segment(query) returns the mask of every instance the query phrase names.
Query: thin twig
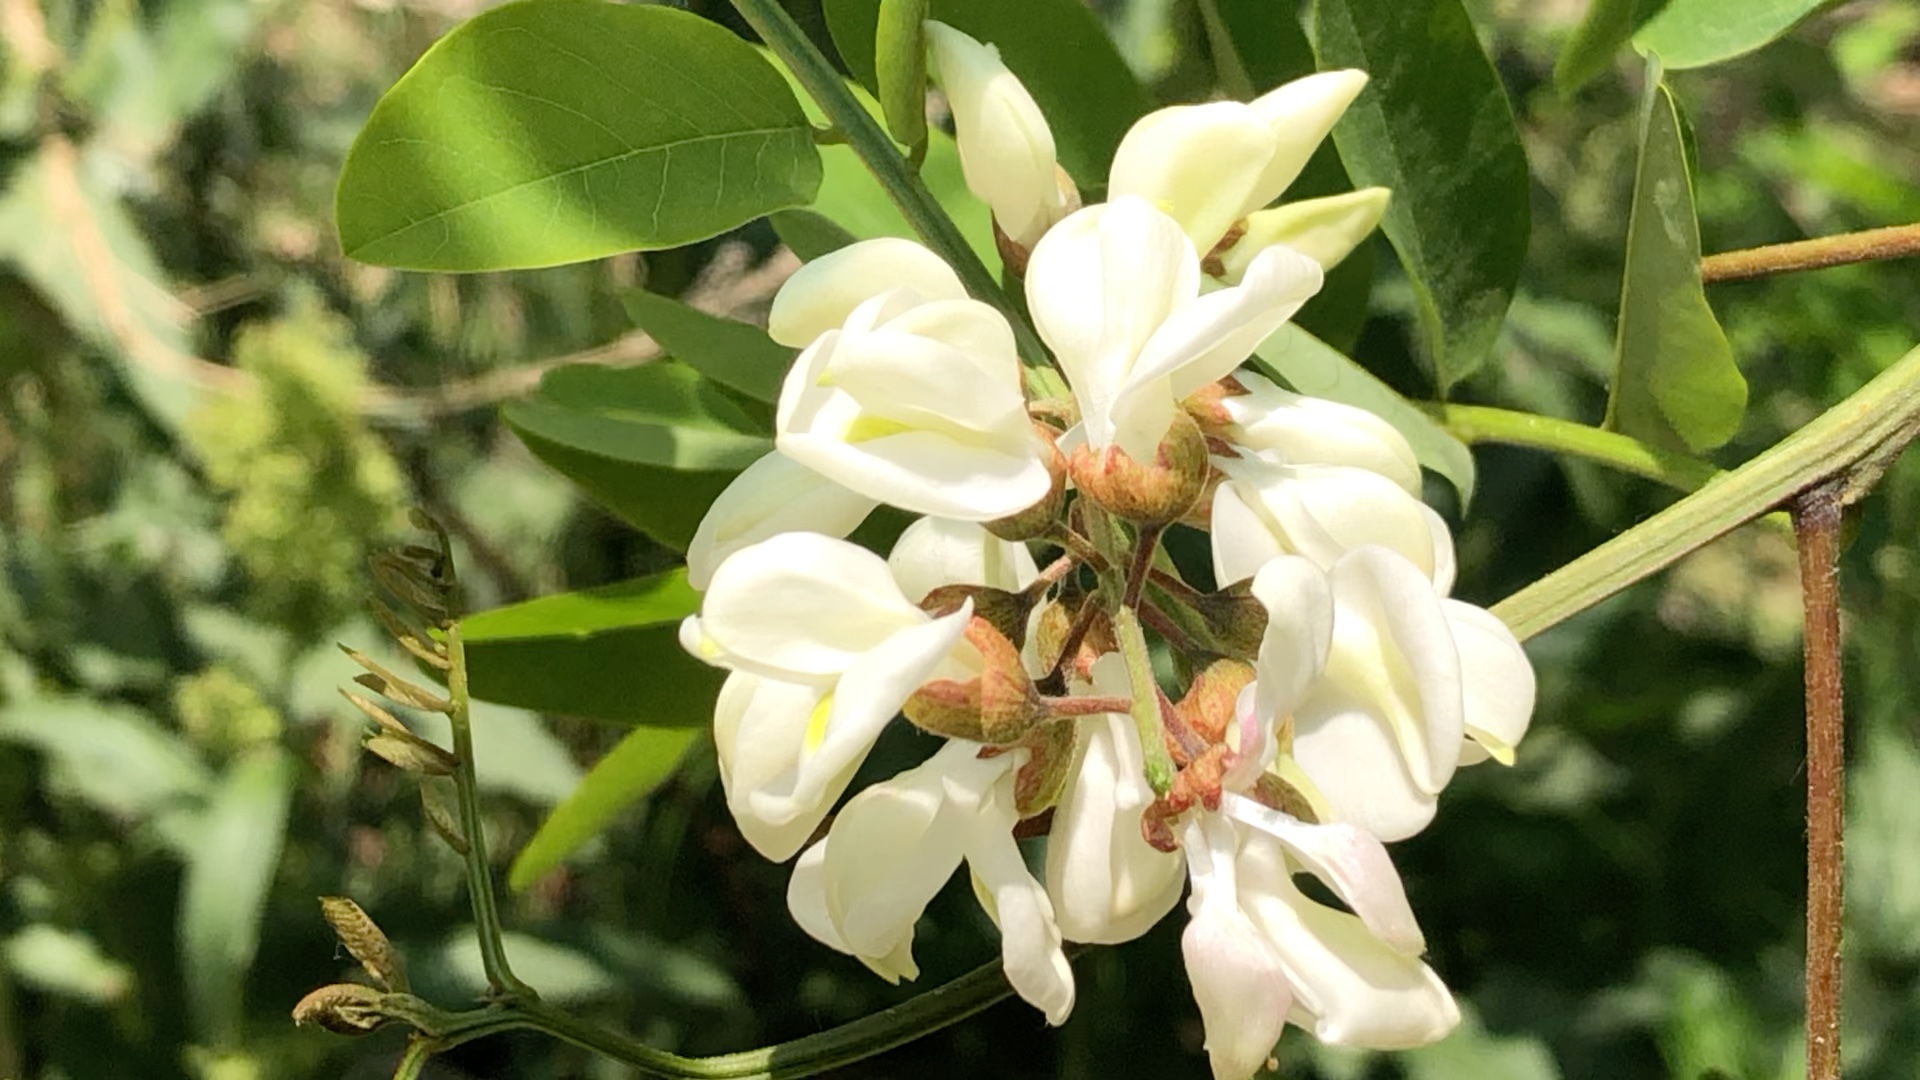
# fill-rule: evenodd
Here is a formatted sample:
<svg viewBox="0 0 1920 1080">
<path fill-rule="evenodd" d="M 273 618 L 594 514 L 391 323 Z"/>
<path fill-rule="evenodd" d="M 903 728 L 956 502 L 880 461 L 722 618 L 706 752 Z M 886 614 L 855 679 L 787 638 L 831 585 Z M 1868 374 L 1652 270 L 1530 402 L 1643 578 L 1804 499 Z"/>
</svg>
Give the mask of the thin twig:
<svg viewBox="0 0 1920 1080">
<path fill-rule="evenodd" d="M 1807 1075 L 1810 1080 L 1840 1080 L 1841 956 L 1844 842 L 1844 736 L 1843 683 L 1837 565 L 1845 484 L 1831 483 L 1813 489 L 1793 500 L 1792 513 L 1799 546 L 1805 621 L 1805 676 L 1807 743 L 1807 931 L 1806 974 Z"/>
<path fill-rule="evenodd" d="M 452 705 L 449 715 L 456 765 L 454 776 L 461 827 L 467 839 L 466 871 L 484 972 L 493 994 L 511 997 L 534 997 L 532 990 L 512 973 L 504 948 L 503 931 L 497 907 L 484 832 L 484 820 L 480 809 L 472 738 L 466 657 L 460 623 L 450 622 L 446 638 L 450 663 L 449 688 Z"/>
<path fill-rule="evenodd" d="M 1744 280 L 1792 272 L 1920 255 L 1920 224 L 1909 224 L 1721 253 L 1705 257 L 1701 262 L 1701 278 L 1707 284 Z"/>
</svg>

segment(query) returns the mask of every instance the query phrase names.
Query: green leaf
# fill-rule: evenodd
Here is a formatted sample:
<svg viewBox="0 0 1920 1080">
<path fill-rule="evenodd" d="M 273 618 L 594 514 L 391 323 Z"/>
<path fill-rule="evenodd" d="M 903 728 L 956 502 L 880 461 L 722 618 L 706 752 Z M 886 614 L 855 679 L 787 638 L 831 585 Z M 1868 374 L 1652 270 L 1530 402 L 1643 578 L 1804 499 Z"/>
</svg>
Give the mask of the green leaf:
<svg viewBox="0 0 1920 1080">
<path fill-rule="evenodd" d="M 1046 117 L 1055 140 L 1058 160 L 1085 192 L 1104 190 L 1112 155 L 1130 125 L 1151 107 L 1151 100 L 1113 46 L 1095 14 L 1080 0 L 933 0 L 931 16 L 999 49 L 1006 64 L 1020 79 Z M 835 43 L 855 78 L 870 89 L 876 87 L 876 30 L 881 0 L 824 0 L 824 11 Z"/>
<path fill-rule="evenodd" d="M 683 363 L 657 362 L 635 367 L 573 365 L 548 372 L 534 396 L 505 405 L 502 416 L 537 457 L 578 484 L 595 501 L 663 543 L 684 550 L 706 509 L 734 475 L 773 448 L 764 427 L 714 384 Z"/>
<path fill-rule="evenodd" d="M 920 150 L 927 140 L 926 105 L 927 80 L 924 23 L 928 16 L 929 0 L 881 0 L 878 15 L 875 56 L 877 96 L 883 108 L 888 132 L 901 144 Z"/>
<path fill-rule="evenodd" d="M 1619 51 L 1660 4 L 1660 0 L 1591 0 L 1585 15 L 1564 46 L 1556 62 L 1553 74 L 1556 89 L 1563 94 L 1570 94 L 1582 85 L 1608 68 Z"/>
<path fill-rule="evenodd" d="M 361 261 L 412 269 L 469 271 L 550 266 L 633 250 L 671 247 L 710 237 L 779 209 L 809 203 L 822 175 L 810 124 L 782 78 L 752 47 L 719 25 L 665 6 L 612 4 L 591 0 L 522 0 L 478 15 L 442 38 L 380 101 L 349 154 L 337 194 L 336 218 L 344 252 Z"/>
<path fill-rule="evenodd" d="M 699 609 L 700 596 L 686 582 L 683 569 L 665 574 L 587 590 L 546 597 L 469 616 L 460 623 L 467 645 L 472 693 L 478 698 L 532 709 L 650 727 L 698 727 L 708 723 L 723 674 L 686 654 L 678 644 L 679 622 Z"/>
<path fill-rule="evenodd" d="M 623 292 L 621 299 L 632 321 L 656 340 L 665 351 L 713 381 L 761 402 L 774 402 L 797 351 L 775 342 L 759 327 L 703 312 L 671 298 L 637 289 Z"/>
<path fill-rule="evenodd" d="M 769 217 L 769 221 L 782 242 L 803 261 L 810 261 L 856 242 L 856 237 L 846 229 L 823 214 L 812 210 L 791 210 L 779 212 Z"/>
<path fill-rule="evenodd" d="M 633 728 L 586 776 L 576 789 L 554 810 L 515 859 L 509 875 L 510 889 L 524 890 L 605 829 L 621 812 L 653 792 L 670 777 L 691 745 L 702 735 L 699 728 L 663 728 L 644 726 Z"/>
<path fill-rule="evenodd" d="M 1332 134 L 1349 173 L 1359 186 L 1381 185 L 1392 189 L 1394 199 L 1382 225 L 1413 285 L 1428 358 L 1442 394 L 1488 359 L 1517 282 L 1528 246 L 1530 184 L 1527 164 L 1506 93 L 1459 0 L 1314 0 L 1315 52 L 1323 68 L 1363 68 L 1372 81 Z"/>
<path fill-rule="evenodd" d="M 1469 448 L 1427 415 L 1351 359 L 1290 323 L 1264 341 L 1255 352 L 1254 366 L 1271 377 L 1277 377 L 1298 392 L 1362 408 L 1386 420 L 1408 440 L 1420 464 L 1447 479 L 1457 491 L 1463 508 L 1470 501 L 1475 483 L 1475 465 Z"/>
<path fill-rule="evenodd" d="M 200 1037 L 217 1047 L 238 1046 L 244 1017 L 242 994 L 246 974 L 253 961 L 268 896 L 279 859 L 296 773 L 293 760 L 279 747 L 265 747 L 236 760 L 222 777 L 205 810 L 189 856 L 178 921 L 182 971 L 190 1011 Z"/>
<path fill-rule="evenodd" d="M 1738 431 L 1747 399 L 1747 385 L 1734 361 L 1732 350 L 1705 297 L 1700 276 L 1700 241 L 1678 112 L 1672 95 L 1650 62 L 1650 82 L 1625 253 L 1626 262 L 1616 340 L 1614 379 L 1604 426 L 1661 447 L 1700 453 L 1722 445 Z"/>
<path fill-rule="evenodd" d="M 502 935 L 502 946 L 515 973 L 540 989 L 541 999 L 562 1005 L 577 1004 L 608 996 L 621 988 L 599 960 L 575 948 L 510 930 Z M 489 990 L 475 930 L 469 925 L 452 932 L 439 949 L 423 958 L 426 972 L 416 972 L 416 979 L 461 1000 L 485 997 Z"/>
<path fill-rule="evenodd" d="M 1706 66 L 1728 60 L 1760 48 L 1776 39 L 1821 6 L 1827 0 L 1741 0 L 1736 4 L 1720 0 L 1670 0 L 1634 34 L 1634 43 L 1639 50 L 1657 55 L 1665 69 L 1680 69 Z"/>
<path fill-rule="evenodd" d="M 104 1006 L 122 1000 L 135 983 L 133 970 L 103 953 L 94 939 L 85 934 L 42 923 L 27 926 L 0 945 L 0 960 L 23 984 L 43 992 Z"/>
<path fill-rule="evenodd" d="M 199 796 L 212 784 L 209 772 L 181 740 L 142 713 L 126 707 L 77 698 L 28 699 L 0 709 L 0 740 L 34 747 L 48 756 L 54 786 L 71 792 L 102 812 L 128 818 L 142 817 L 177 802 Z"/>
</svg>

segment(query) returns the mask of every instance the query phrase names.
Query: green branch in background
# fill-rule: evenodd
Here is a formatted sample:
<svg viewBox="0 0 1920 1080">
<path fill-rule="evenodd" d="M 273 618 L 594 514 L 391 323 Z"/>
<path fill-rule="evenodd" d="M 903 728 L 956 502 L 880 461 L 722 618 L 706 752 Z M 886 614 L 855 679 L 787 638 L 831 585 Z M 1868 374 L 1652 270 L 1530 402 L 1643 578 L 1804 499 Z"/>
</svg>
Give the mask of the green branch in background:
<svg viewBox="0 0 1920 1080">
<path fill-rule="evenodd" d="M 866 165 L 917 233 L 955 270 L 970 294 L 1001 311 L 1012 325 L 1019 350 L 1028 367 L 1030 383 L 1037 397 L 1061 396 L 1066 392 L 1043 346 L 1024 314 L 1008 297 L 888 135 L 852 95 L 841 76 L 777 0 L 734 0 L 734 7 L 801 83 Z"/>
<path fill-rule="evenodd" d="M 1423 403 L 1422 408 L 1457 438 L 1468 444 L 1495 443 L 1539 449 L 1578 457 L 1692 493 L 1723 473 L 1709 462 L 1685 454 L 1664 450 L 1626 435 L 1583 424 L 1542 415 L 1490 407 L 1441 403 Z"/>
<path fill-rule="evenodd" d="M 1861 499 L 1920 430 L 1920 350 L 1915 348 L 1859 390 L 1780 443 L 1740 467 L 1711 480 L 1697 492 L 1491 608 L 1524 641 L 1654 573 L 1714 539 L 1777 508 L 1797 494 L 1836 478 L 1844 480 L 1843 504 Z"/>
</svg>

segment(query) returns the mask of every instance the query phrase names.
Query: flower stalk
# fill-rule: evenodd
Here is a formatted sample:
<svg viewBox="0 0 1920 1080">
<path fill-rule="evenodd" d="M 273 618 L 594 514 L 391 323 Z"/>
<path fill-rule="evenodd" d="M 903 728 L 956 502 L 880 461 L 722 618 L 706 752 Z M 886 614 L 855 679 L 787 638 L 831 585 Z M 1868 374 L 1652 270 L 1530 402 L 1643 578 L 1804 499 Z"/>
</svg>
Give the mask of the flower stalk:
<svg viewBox="0 0 1920 1080">
<path fill-rule="evenodd" d="M 1829 482 L 1795 499 L 1791 510 L 1798 540 L 1805 621 L 1804 641 L 1807 742 L 1807 903 L 1806 988 L 1807 1074 L 1810 1080 L 1836 1080 L 1840 1077 L 1841 959 L 1843 909 L 1844 749 L 1843 683 L 1838 576 L 1843 483 Z"/>
</svg>

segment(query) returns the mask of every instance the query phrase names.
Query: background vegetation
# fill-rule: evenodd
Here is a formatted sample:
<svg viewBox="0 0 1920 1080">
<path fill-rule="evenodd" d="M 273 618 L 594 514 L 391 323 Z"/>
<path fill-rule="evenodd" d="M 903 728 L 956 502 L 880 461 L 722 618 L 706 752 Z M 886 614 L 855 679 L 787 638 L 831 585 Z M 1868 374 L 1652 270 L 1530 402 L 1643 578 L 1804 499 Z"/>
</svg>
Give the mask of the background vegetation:
<svg viewBox="0 0 1920 1080">
<path fill-rule="evenodd" d="M 0 833 L 0 1079 L 385 1077 L 400 1051 L 394 1032 L 354 1041 L 292 1027 L 286 1012 L 305 991 L 347 972 L 314 898 L 352 895 L 397 939 L 421 993 L 452 1005 L 481 986 L 459 863 L 423 825 L 412 781 L 358 749 L 363 722 L 334 692 L 356 670 L 332 645 L 384 640 L 362 608 L 367 550 L 400 534 L 406 505 L 424 505 L 451 528 L 473 608 L 632 577 L 671 565 L 675 555 L 575 494 L 504 427 L 496 409 L 561 362 L 642 363 L 660 350 L 631 326 L 620 296 L 636 286 L 751 319 L 793 264 L 764 223 L 712 243 L 548 271 L 459 276 L 396 273 L 343 260 L 332 232 L 331 193 L 348 146 L 377 98 L 440 33 L 481 7 L 466 0 L 0 0 Z M 1536 724 L 1515 771 L 1474 770 L 1455 785 L 1436 826 L 1396 850 L 1439 969 L 1469 1008 L 1461 1034 L 1395 1060 L 1321 1050 L 1297 1031 L 1282 1044 L 1286 1077 L 1484 1080 L 1798 1075 L 1803 823 L 1796 573 L 1786 532 L 1758 524 L 1528 644 L 1542 677 Z M 721 806 L 709 746 L 697 740 L 670 782 L 580 855 L 506 899 L 517 971 L 549 996 L 681 1053 L 715 1053 L 811 1032 L 908 996 L 805 938 L 784 913 L 785 873 L 747 850 Z M 1708 252 L 1920 218 L 1920 8 L 1863 0 L 1827 8 L 1760 53 L 1672 80 L 1697 138 L 1699 210 Z M 1452 395 L 1597 422 L 1606 396 L 1641 76 L 1626 60 L 1569 96 L 1550 77 L 1582 4 L 1476 0 L 1468 6 L 1514 100 L 1531 167 L 1535 224 L 1521 289 L 1494 358 Z M 1913 1077 L 1920 1057 L 1920 765 L 1912 659 L 1920 633 L 1920 461 L 1907 460 L 1862 511 L 1845 563 L 1854 757 L 1849 787 L 1848 1074 L 1864 1080 Z M 1203 1075 L 1199 1023 L 1178 964 L 1178 924 L 1079 960 L 1081 1005 L 1058 1033 L 1019 1002 L 848 1071 L 874 1077 Z M 1861 384 L 1920 339 L 1920 267 L 1894 262 L 1711 289 L 1755 400 L 1723 463 L 1743 461 Z M 1671 500 L 1654 485 L 1528 451 L 1481 448 L 1481 484 L 1460 531 L 1462 596 L 1497 600 Z M 502 867 L 622 731 L 604 724 L 489 705 L 475 716 L 490 836 Z M 1162 101 L 1209 96 L 1217 73 L 1191 0 L 1095 4 L 1133 69 Z M 1348 333 L 1359 359 L 1411 397 L 1434 396 L 1412 349 L 1413 297 L 1382 242 L 1370 313 Z M 621 1070 L 535 1036 L 472 1043 L 429 1067 L 431 1077 L 616 1077 Z M 926 987 L 987 959 L 990 931 L 960 883 L 933 910 L 918 939 Z M 904 734 L 874 756 L 878 775 L 917 753 Z M 686 4 L 734 26 L 722 3 Z"/>
</svg>

